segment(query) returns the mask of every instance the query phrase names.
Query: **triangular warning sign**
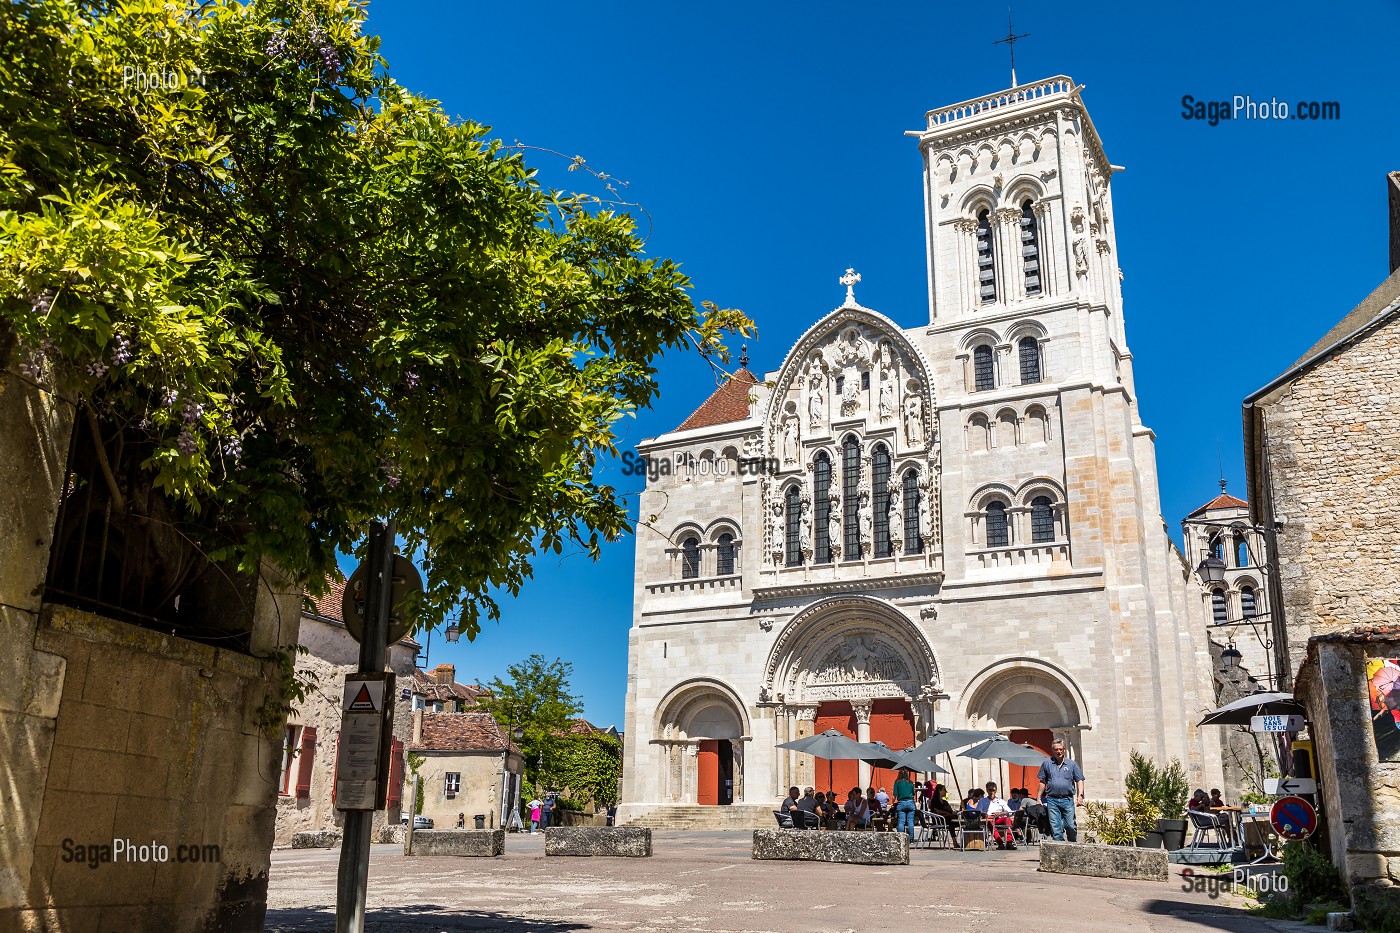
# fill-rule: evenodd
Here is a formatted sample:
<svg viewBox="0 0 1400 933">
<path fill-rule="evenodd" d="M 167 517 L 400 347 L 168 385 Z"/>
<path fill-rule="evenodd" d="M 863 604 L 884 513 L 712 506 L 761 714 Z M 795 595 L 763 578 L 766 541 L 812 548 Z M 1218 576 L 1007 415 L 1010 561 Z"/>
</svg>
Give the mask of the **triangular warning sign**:
<svg viewBox="0 0 1400 933">
<path fill-rule="evenodd" d="M 363 683 L 358 693 L 348 707 L 348 711 L 361 711 L 378 712 L 366 684 Z"/>
</svg>

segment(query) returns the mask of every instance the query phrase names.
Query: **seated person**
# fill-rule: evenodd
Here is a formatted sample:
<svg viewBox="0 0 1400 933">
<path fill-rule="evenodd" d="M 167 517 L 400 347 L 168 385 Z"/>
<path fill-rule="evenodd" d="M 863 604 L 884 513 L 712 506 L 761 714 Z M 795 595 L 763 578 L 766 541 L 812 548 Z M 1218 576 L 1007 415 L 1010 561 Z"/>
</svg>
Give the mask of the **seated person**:
<svg viewBox="0 0 1400 933">
<path fill-rule="evenodd" d="M 845 802 L 844 812 L 847 830 L 864 829 L 870 825 L 870 814 L 868 806 L 858 787 L 851 789 Z"/>
<path fill-rule="evenodd" d="M 890 796 L 886 790 L 882 785 L 876 795 L 877 799 L 880 801 L 882 809 L 887 808 L 890 802 Z"/>
<path fill-rule="evenodd" d="M 979 788 L 974 788 L 964 800 L 962 804 L 962 809 L 965 813 L 971 811 L 975 811 L 980 812 L 979 802 L 983 798 L 984 794 L 983 790 Z"/>
<path fill-rule="evenodd" d="M 795 786 L 789 788 L 788 796 L 782 802 L 779 809 L 786 821 L 786 825 L 791 825 L 792 821 L 790 810 L 796 808 L 802 792 Z"/>
<path fill-rule="evenodd" d="M 1226 807 L 1227 805 L 1223 798 L 1221 791 L 1218 789 L 1212 789 L 1210 792 L 1210 806 L 1217 809 Z"/>
<path fill-rule="evenodd" d="M 928 809 L 935 814 L 942 816 L 951 824 L 957 815 L 947 800 L 947 787 L 940 784 L 935 788 L 932 798 L 929 802 Z"/>
<path fill-rule="evenodd" d="M 1209 813 L 1211 808 L 1211 801 L 1204 789 L 1197 789 L 1194 793 L 1188 805 L 1188 809 L 1198 812 Z"/>
<path fill-rule="evenodd" d="M 872 814 L 877 814 L 882 812 L 883 808 L 876 793 L 874 787 L 869 787 L 866 793 L 866 801 L 868 808 Z"/>
<path fill-rule="evenodd" d="M 1007 801 L 1007 806 L 1012 813 L 1018 812 L 1025 795 L 1023 789 L 1019 788 L 1012 788 L 1009 793 L 1009 798 Z"/>
<path fill-rule="evenodd" d="M 804 826 L 808 828 L 814 828 L 819 825 L 817 811 L 818 806 L 813 787 L 805 787 L 803 797 L 798 801 L 795 809 L 803 812 Z M 795 826 L 798 818 L 795 814 L 792 814 Z"/>
<path fill-rule="evenodd" d="M 985 796 L 978 800 L 977 808 L 985 817 L 991 825 L 993 838 L 998 848 L 1012 850 L 1016 848 L 1012 831 L 1013 816 L 1007 802 L 998 796 L 996 782 L 987 782 Z"/>
</svg>

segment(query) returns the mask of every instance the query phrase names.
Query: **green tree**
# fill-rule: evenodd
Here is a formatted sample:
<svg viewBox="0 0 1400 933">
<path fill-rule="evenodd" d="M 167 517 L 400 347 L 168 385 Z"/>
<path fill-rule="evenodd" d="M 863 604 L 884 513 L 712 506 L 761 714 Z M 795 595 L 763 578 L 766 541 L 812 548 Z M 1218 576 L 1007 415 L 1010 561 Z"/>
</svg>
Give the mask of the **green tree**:
<svg viewBox="0 0 1400 933">
<path fill-rule="evenodd" d="M 508 682 L 496 676 L 487 687 L 491 695 L 481 698 L 480 707 L 492 714 L 503 730 L 521 729 L 523 734 L 517 742 L 525 758 L 525 784 L 541 791 L 548 789 L 556 762 L 555 751 L 567 733 L 570 719 L 583 711 L 580 699 L 571 692 L 572 664 L 557 658 L 549 663 L 541 654 L 533 654 L 526 659 L 507 668 Z"/>
<path fill-rule="evenodd" d="M 154 490 L 171 521 L 204 529 L 203 548 L 250 571 L 265 557 L 315 591 L 335 565 L 337 552 L 358 549 L 371 519 L 392 514 L 410 552 L 422 555 L 428 589 L 416 616 L 428 625 L 458 615 L 469 638 L 498 610 L 490 591 L 516 592 L 532 571 L 532 555 L 576 546 L 596 557 L 601 543 L 630 529 L 617 491 L 595 479 L 595 464 L 615 453 L 615 424 L 655 397 L 655 358 L 667 348 L 692 348 L 723 364 L 725 333 L 753 331 L 743 314 L 692 301 L 689 281 L 671 260 L 646 257 L 630 216 L 605 209 L 595 195 L 544 190 L 517 147 L 504 147 L 479 124 L 455 121 L 391 79 L 359 0 L 212 0 L 198 4 L 140 0 L 33 0 L 0 5 L 0 375 L 50 384 L 82 404 L 101 458 L 139 463 L 139 471 L 104 470 L 114 511 L 148 508 Z"/>
<path fill-rule="evenodd" d="M 547 762 L 547 777 L 559 788 L 567 790 L 570 797 L 577 800 L 591 800 L 594 805 L 604 806 L 618 802 L 622 769 L 622 744 L 610 735 L 596 733 L 579 735 L 570 734 L 563 737 L 556 743 Z"/>
</svg>

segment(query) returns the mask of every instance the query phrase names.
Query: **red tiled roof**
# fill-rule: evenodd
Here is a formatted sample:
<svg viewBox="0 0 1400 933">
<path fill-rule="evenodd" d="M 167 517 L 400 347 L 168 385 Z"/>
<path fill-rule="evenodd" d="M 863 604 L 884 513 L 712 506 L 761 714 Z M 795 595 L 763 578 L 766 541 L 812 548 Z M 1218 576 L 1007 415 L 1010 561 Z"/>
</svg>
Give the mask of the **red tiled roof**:
<svg viewBox="0 0 1400 933">
<path fill-rule="evenodd" d="M 1193 516 L 1209 511 L 1239 508 L 1248 508 L 1248 502 L 1227 493 L 1222 493 L 1218 497 L 1189 514 Z"/>
<path fill-rule="evenodd" d="M 424 696 L 430 701 L 437 700 L 460 699 L 465 701 L 470 705 L 474 705 L 484 696 L 489 695 L 489 691 L 477 685 L 466 685 L 455 682 L 448 684 L 441 683 L 430 673 L 416 669 L 413 676 L 413 691 Z"/>
<path fill-rule="evenodd" d="M 347 580 L 337 572 L 328 576 L 328 591 L 318 599 L 307 595 L 304 602 L 303 611 L 343 625 L 342 603 Z M 409 634 L 400 640 L 400 644 L 416 649 L 421 645 Z"/>
<path fill-rule="evenodd" d="M 704 403 L 691 414 L 676 430 L 686 430 L 746 420 L 749 415 L 749 397 L 751 387 L 758 384 L 759 380 L 745 367 L 740 367 L 725 383 L 715 390 Z"/>
<path fill-rule="evenodd" d="M 422 742 L 411 746 L 412 749 L 435 751 L 473 751 L 500 752 L 509 747 L 512 752 L 519 752 L 513 742 L 508 742 L 498 725 L 490 714 L 485 712 L 441 713 L 424 712 L 423 717 Z"/>
</svg>

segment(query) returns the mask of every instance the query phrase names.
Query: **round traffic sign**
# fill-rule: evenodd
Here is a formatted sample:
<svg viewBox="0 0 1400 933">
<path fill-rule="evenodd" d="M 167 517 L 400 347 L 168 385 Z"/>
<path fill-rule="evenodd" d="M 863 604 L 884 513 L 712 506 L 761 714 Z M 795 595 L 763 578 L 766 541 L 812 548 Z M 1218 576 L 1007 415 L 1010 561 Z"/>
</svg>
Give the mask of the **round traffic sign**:
<svg viewBox="0 0 1400 933">
<path fill-rule="evenodd" d="M 403 609 L 403 603 L 409 594 L 423 591 L 421 576 L 411 561 L 402 555 L 395 555 L 393 561 L 389 626 L 386 643 L 386 647 L 400 641 L 409 631 L 411 626 Z M 367 597 L 368 581 L 367 562 L 362 562 L 347 581 L 342 601 L 342 617 L 347 629 L 356 642 L 362 641 L 363 635 L 365 602 Z"/>
<path fill-rule="evenodd" d="M 1316 830 L 1317 822 L 1316 812 L 1310 803 L 1301 797 L 1293 796 L 1285 796 L 1274 802 L 1270 811 L 1270 823 L 1281 838 L 1293 840 L 1307 838 Z"/>
</svg>

